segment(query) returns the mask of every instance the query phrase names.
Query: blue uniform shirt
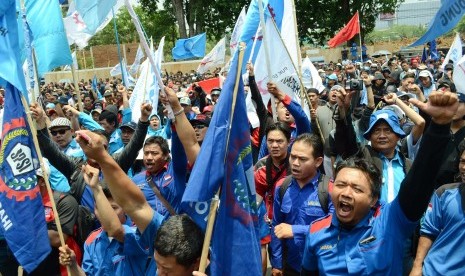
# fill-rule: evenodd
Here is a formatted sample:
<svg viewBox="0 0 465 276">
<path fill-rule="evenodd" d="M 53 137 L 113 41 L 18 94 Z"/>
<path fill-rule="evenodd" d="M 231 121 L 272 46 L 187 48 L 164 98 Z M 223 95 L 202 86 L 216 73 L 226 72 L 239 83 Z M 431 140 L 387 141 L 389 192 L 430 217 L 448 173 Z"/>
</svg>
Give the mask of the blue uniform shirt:
<svg viewBox="0 0 465 276">
<path fill-rule="evenodd" d="M 181 201 L 186 185 L 187 162 L 187 158 L 182 145 L 176 133 L 173 130 L 172 149 L 172 161 L 168 163 L 159 171 L 155 174 L 150 174 L 154 183 L 158 188 L 163 196 L 170 204 L 177 213 L 179 213 L 181 209 Z M 132 178 L 132 181 L 141 189 L 149 204 L 153 209 L 165 217 L 170 215 L 168 211 L 160 200 L 156 196 L 151 187 L 146 181 L 147 171 L 143 171 Z"/>
<path fill-rule="evenodd" d="M 124 147 L 124 144 L 121 138 L 121 130 L 116 128 L 110 136 L 109 143 L 109 154 L 111 155 L 121 148 Z"/>
<path fill-rule="evenodd" d="M 156 264 L 154 260 L 154 244 L 157 232 L 161 225 L 163 221 L 163 217 L 158 213 L 154 212 L 152 220 L 146 228 L 143 233 L 138 232 L 140 236 L 139 244 L 141 248 L 148 248 L 149 253 L 147 254 L 150 258 L 150 262 L 144 275 L 151 276 L 156 275 Z"/>
<path fill-rule="evenodd" d="M 287 264 L 295 270 L 300 271 L 302 260 L 302 254 L 304 249 L 305 241 L 311 222 L 326 215 L 321 207 L 318 195 L 318 182 L 320 174 L 318 173 L 310 182 L 301 189 L 295 179 L 292 180 L 281 201 L 279 193 L 280 186 L 276 188 L 275 192 L 273 208 L 273 219 L 272 223 L 273 227 L 283 223 L 292 225 L 293 238 L 280 240 L 276 236 L 272 229 L 271 249 L 272 255 L 270 259 L 272 267 L 281 269 L 283 261 L 283 245 L 285 244 L 287 251 Z M 334 209 L 331 200 L 328 201 L 330 213 Z"/>
<path fill-rule="evenodd" d="M 434 193 L 425 215 L 425 219 L 421 227 L 421 234 L 432 238 L 434 241 L 423 263 L 423 275 L 465 275 L 465 259 L 463 254 L 465 246 L 465 215 L 462 204 L 463 200 L 458 185 L 445 190 L 440 196 L 436 193 Z"/>
<path fill-rule="evenodd" d="M 406 240 L 413 232 L 417 224 L 408 220 L 401 208 L 397 198 L 390 203 L 379 205 L 376 209 L 372 209 L 356 226 L 349 230 L 342 228 L 334 212 L 327 216 L 312 223 L 306 241 L 302 264 L 302 268 L 308 271 L 319 271 L 320 275 L 402 275 L 402 259 L 404 255 L 404 244 Z"/>
<path fill-rule="evenodd" d="M 405 174 L 403 166 L 403 162 L 399 155 L 399 150 L 395 150 L 395 156 L 391 160 L 387 159 L 383 154 L 378 154 L 383 163 L 383 177 L 381 189 L 381 198 L 380 196 L 381 201 L 388 203 L 394 200 L 398 193 L 402 182 L 405 177 Z"/>
<path fill-rule="evenodd" d="M 121 243 L 115 239 L 109 238 L 106 232 L 100 229 L 93 232 L 86 241 L 84 248 L 84 252 L 82 268 L 87 275 L 144 275 L 149 251 L 147 247 L 143 246 L 139 243 L 140 237 L 136 232 L 136 228 L 125 225 L 123 225 L 125 232 L 124 243 Z"/>
</svg>

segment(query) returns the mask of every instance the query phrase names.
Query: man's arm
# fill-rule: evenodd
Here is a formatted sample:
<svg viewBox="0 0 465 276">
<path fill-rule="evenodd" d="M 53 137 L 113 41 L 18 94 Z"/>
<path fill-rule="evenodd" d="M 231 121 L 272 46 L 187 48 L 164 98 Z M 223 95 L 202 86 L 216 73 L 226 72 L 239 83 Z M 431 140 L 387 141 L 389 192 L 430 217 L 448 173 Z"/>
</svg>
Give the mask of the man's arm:
<svg viewBox="0 0 465 276">
<path fill-rule="evenodd" d="M 79 131 L 76 140 L 81 146 L 81 147 L 88 157 L 94 159 L 99 165 L 114 199 L 131 218 L 136 225 L 140 232 L 145 232 L 144 231 L 150 223 L 154 215 L 154 211 L 147 202 L 142 192 L 130 179 L 119 166 L 116 162 L 108 153 L 105 149 L 103 139 L 100 135 L 87 131 Z"/>
<path fill-rule="evenodd" d="M 426 236 L 420 236 L 418 245 L 417 249 L 417 253 L 414 261 L 412 271 L 410 272 L 410 276 L 421 276 L 422 272 L 423 262 L 431 247 L 433 243 L 433 241 L 430 237 Z"/>
<path fill-rule="evenodd" d="M 279 193 L 279 187 L 279 186 L 275 189 L 273 207 L 273 216 L 272 223 L 273 229 L 272 229 L 270 246 L 271 250 L 270 262 L 273 269 L 274 270 L 282 271 L 283 267 L 282 241 L 275 235 L 275 227 L 284 221 L 284 216 L 281 212 L 281 201 Z"/>
<path fill-rule="evenodd" d="M 458 108 L 458 99 L 456 93 L 446 92 L 431 92 L 428 103 L 423 103 L 416 99 L 410 99 L 410 102 L 432 117 L 432 122 L 424 136 L 417 156 L 409 172 L 403 181 L 398 195 L 400 207 L 407 218 L 411 221 L 416 221 L 420 219 L 428 204 L 436 183 L 435 179 L 441 165 L 443 155 L 450 138 L 450 124 L 454 115 Z"/>
<path fill-rule="evenodd" d="M 99 220 L 103 228 L 107 232 L 109 236 L 114 238 L 120 242 L 124 242 L 124 237 L 125 231 L 123 226 L 118 217 L 104 193 L 102 187 L 98 184 L 99 173 L 99 169 L 93 167 L 89 165 L 85 165 L 82 170 L 86 184 L 92 189 L 93 195 L 95 202 L 95 207 L 98 211 L 99 216 Z"/>
<path fill-rule="evenodd" d="M 351 116 L 349 112 L 351 99 L 353 93 L 348 93 L 341 87 L 340 90 L 336 91 L 337 98 L 338 104 L 338 110 L 339 116 L 335 119 L 336 125 L 334 137 L 334 153 L 341 156 L 344 159 L 354 155 L 358 152 L 359 148 L 357 141 L 356 134 L 352 122 Z"/>
<path fill-rule="evenodd" d="M 184 109 L 180 104 L 178 99 L 175 93 L 171 88 L 165 87 L 166 96 L 160 95 L 160 101 L 166 104 L 170 104 L 176 116 L 174 124 L 178 136 L 184 148 L 189 164 L 193 165 L 194 164 L 198 154 L 200 151 L 200 146 L 197 141 L 195 132 L 192 126 L 188 120 L 185 114 L 182 110 Z"/>
<path fill-rule="evenodd" d="M 150 123 L 148 119 L 152 111 L 152 108 L 150 104 L 145 103 L 141 105 L 141 116 L 136 129 L 130 141 L 123 149 L 120 154 L 115 154 L 114 158 L 126 174 L 136 159 L 138 155 L 139 150 L 143 147 L 148 128 Z"/>
</svg>

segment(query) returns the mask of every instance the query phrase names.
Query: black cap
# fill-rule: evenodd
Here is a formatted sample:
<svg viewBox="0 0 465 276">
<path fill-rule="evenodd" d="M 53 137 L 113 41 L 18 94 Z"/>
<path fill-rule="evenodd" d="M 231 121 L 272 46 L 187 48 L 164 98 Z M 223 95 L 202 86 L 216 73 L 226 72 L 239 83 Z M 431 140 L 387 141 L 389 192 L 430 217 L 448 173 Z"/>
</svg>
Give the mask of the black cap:
<svg viewBox="0 0 465 276">
<path fill-rule="evenodd" d="M 203 114 L 198 114 L 194 119 L 190 120 L 191 125 L 196 125 L 200 124 L 204 125 L 208 127 L 210 123 L 210 118 L 207 116 Z"/>
<path fill-rule="evenodd" d="M 449 63 L 447 63 L 444 68 L 444 70 L 453 70 L 454 68 L 453 64 Z"/>
<path fill-rule="evenodd" d="M 137 127 L 137 124 L 136 123 L 131 121 L 132 122 L 128 122 L 123 124 L 119 127 L 120 129 L 125 128 L 130 128 L 135 131 Z"/>
</svg>

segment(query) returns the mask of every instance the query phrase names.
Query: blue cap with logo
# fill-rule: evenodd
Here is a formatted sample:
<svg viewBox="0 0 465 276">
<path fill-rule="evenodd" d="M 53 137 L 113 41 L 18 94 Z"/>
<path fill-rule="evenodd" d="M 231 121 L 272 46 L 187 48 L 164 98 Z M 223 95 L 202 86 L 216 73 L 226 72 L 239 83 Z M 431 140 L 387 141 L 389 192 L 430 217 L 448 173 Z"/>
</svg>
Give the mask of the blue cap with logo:
<svg viewBox="0 0 465 276">
<path fill-rule="evenodd" d="M 370 139 L 371 132 L 373 128 L 380 120 L 384 120 L 391 128 L 393 132 L 401 138 L 405 137 L 406 135 L 405 133 L 400 126 L 399 121 L 399 119 L 395 112 L 391 110 L 378 110 L 372 114 L 370 118 L 370 122 L 368 130 L 363 134 L 363 137 L 368 140 Z"/>
</svg>

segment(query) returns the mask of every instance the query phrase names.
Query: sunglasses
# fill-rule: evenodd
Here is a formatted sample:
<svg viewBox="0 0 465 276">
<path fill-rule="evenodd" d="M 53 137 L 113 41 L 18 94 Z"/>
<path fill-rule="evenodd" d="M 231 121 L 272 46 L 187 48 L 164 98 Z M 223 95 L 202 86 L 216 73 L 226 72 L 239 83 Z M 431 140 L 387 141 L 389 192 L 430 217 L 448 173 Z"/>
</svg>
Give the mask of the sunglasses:
<svg viewBox="0 0 465 276">
<path fill-rule="evenodd" d="M 196 129 L 202 129 L 206 127 L 207 126 L 200 124 L 196 124 L 198 125 L 194 125 L 193 128 Z"/>
<path fill-rule="evenodd" d="M 52 136 L 56 136 L 58 134 L 63 135 L 70 129 L 62 129 L 58 130 L 50 131 L 50 132 Z"/>
</svg>

